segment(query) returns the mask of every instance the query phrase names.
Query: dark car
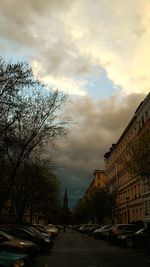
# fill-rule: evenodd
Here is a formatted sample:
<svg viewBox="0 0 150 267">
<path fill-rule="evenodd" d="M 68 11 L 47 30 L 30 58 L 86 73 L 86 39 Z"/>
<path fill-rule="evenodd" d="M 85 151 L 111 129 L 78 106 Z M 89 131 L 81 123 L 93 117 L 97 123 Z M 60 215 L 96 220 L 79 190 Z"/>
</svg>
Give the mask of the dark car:
<svg viewBox="0 0 150 267">
<path fill-rule="evenodd" d="M 138 226 L 140 225 L 132 224 L 116 224 L 116 225 L 112 227 L 109 233 L 109 241 L 113 242 L 114 243 L 118 243 L 118 238 L 120 235 L 124 235 L 133 234 L 140 229 L 142 228 Z"/>
<path fill-rule="evenodd" d="M 116 242 L 116 241 L 118 237 L 118 236 L 126 234 L 132 234 L 139 230 L 139 226 L 135 224 L 118 224 L 114 226 L 113 226 L 110 231 L 109 234 L 109 240 L 115 242 Z"/>
<path fill-rule="evenodd" d="M 93 236 L 96 238 L 103 239 L 108 239 L 109 235 L 109 233 L 113 225 L 109 224 L 111 225 L 106 225 L 101 227 L 101 228 L 98 229 L 93 232 Z"/>
<path fill-rule="evenodd" d="M 42 231 L 39 229 L 38 229 L 32 225 L 23 225 L 22 227 L 29 230 L 30 231 L 37 235 L 41 236 L 43 238 L 48 238 L 51 242 L 51 235 L 47 232 Z"/>
<path fill-rule="evenodd" d="M 100 225 L 98 224 L 96 224 L 92 226 L 87 229 L 87 233 L 90 235 L 93 235 L 93 233 L 95 230 L 100 228 Z"/>
<path fill-rule="evenodd" d="M 87 233 L 91 227 L 95 226 L 95 224 L 83 224 L 85 225 L 81 225 L 78 230 L 82 233 Z"/>
<path fill-rule="evenodd" d="M 51 233 L 52 237 L 54 237 L 54 238 L 58 235 L 59 231 L 58 227 L 57 227 L 52 224 L 50 224 L 45 227 L 47 228 L 49 233 Z"/>
<path fill-rule="evenodd" d="M 40 250 L 43 250 L 48 249 L 52 247 L 52 244 L 49 238 L 47 237 L 42 237 L 40 234 L 36 233 L 35 232 L 30 230 L 25 227 L 21 226 L 10 225 L 6 225 L 4 226 L 0 226 L 0 230 L 1 230 L 19 239 L 23 239 L 28 240 L 34 243 L 39 246 Z"/>
<path fill-rule="evenodd" d="M 124 246 L 131 248 L 135 247 L 140 248 L 145 248 L 150 249 L 150 231 L 147 229 L 141 229 L 132 234 L 120 235 L 118 238 L 118 244 Z"/>
<path fill-rule="evenodd" d="M 13 252 L 2 249 L 0 249 L 0 266 L 3 267 L 27 267 L 31 266 L 29 259 L 27 255 L 22 253 Z"/>
<path fill-rule="evenodd" d="M 2 231 L 0 231 L 0 248 L 6 248 L 11 250 L 12 251 L 21 251 L 22 253 L 26 253 L 30 256 L 36 256 L 38 254 L 39 250 L 38 246 L 32 242 L 31 241 L 16 239 L 15 237 L 8 234 Z"/>
<path fill-rule="evenodd" d="M 46 226 L 39 224 L 34 224 L 30 226 L 37 231 L 38 231 L 42 234 L 48 235 L 50 239 L 54 236 L 52 234 L 50 230 L 49 232 L 49 230 Z"/>
</svg>

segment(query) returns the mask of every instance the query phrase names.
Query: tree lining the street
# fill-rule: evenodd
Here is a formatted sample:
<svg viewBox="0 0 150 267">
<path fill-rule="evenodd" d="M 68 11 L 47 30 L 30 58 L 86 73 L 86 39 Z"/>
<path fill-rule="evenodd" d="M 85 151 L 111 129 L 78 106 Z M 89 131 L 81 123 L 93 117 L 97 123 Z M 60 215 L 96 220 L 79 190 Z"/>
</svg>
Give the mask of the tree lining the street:
<svg viewBox="0 0 150 267">
<path fill-rule="evenodd" d="M 108 196 L 107 191 L 105 188 L 95 188 L 91 190 L 91 192 L 84 196 L 84 197 L 80 202 L 80 203 L 75 209 L 75 220 L 76 220 L 81 223 L 87 223 L 90 221 L 95 222 L 104 223 L 104 218 L 108 216 L 110 212 L 110 208 Z"/>
<path fill-rule="evenodd" d="M 15 184 L 19 170 L 25 162 L 30 161 L 38 146 L 41 150 L 49 144 L 51 144 L 57 140 L 61 136 L 66 135 L 68 122 L 66 119 L 59 116 L 59 112 L 66 102 L 67 96 L 60 91 L 48 88 L 34 77 L 32 70 L 26 62 L 17 63 L 7 62 L 2 58 L 0 60 L 0 134 L 0 152 L 1 156 L 0 161 L 0 176 L 1 183 L 4 188 L 3 193 L 0 198 L 0 210 L 3 208 L 9 197 L 12 189 Z M 7 184 L 3 183 L 7 176 Z"/>
<path fill-rule="evenodd" d="M 11 206 L 8 208 L 14 212 L 11 212 L 10 220 L 14 220 L 18 223 L 22 223 L 27 221 L 33 224 L 33 220 L 36 216 L 38 220 L 41 216 L 46 223 L 51 219 L 53 222 L 53 217 L 55 217 L 55 212 L 59 212 L 59 182 L 57 177 L 53 170 L 49 166 L 48 162 L 37 159 L 36 160 L 24 164 L 21 169 L 18 173 L 15 184 L 11 190 L 10 199 Z"/>
</svg>

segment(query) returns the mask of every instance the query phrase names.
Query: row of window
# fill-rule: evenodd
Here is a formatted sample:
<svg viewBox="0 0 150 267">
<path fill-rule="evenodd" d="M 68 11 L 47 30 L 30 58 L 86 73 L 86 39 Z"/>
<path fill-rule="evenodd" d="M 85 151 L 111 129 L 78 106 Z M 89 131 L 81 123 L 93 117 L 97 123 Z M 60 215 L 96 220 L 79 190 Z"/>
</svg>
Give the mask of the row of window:
<svg viewBox="0 0 150 267">
<path fill-rule="evenodd" d="M 149 115 L 148 111 L 145 111 L 145 115 L 144 113 L 143 115 L 139 121 L 135 123 L 130 130 L 126 135 L 115 151 L 115 153 L 112 152 L 112 154 L 109 159 L 108 157 L 107 163 L 110 164 L 112 163 L 114 159 L 115 159 L 122 154 L 125 150 L 128 144 L 137 136 L 139 129 L 143 128 L 145 124 L 148 120 L 149 119 Z"/>
<path fill-rule="evenodd" d="M 143 212 L 141 207 L 139 208 L 128 208 L 130 209 L 126 211 L 121 213 L 120 216 L 120 221 L 123 223 L 128 223 L 129 219 L 130 221 L 134 221 L 143 220 Z"/>
<path fill-rule="evenodd" d="M 146 112 L 143 114 L 141 118 L 138 122 L 139 129 L 144 127 L 145 124 L 149 118 L 149 114 L 148 111 L 144 111 Z"/>
<path fill-rule="evenodd" d="M 126 171 L 123 173 L 122 174 L 119 178 L 118 181 L 118 185 L 121 186 L 128 182 L 131 177 L 129 174 L 130 173 Z"/>
<path fill-rule="evenodd" d="M 143 185 L 144 193 L 147 192 L 149 192 L 150 190 L 150 182 L 145 180 Z"/>
<path fill-rule="evenodd" d="M 123 192 L 122 191 L 119 195 L 119 199 L 118 200 L 120 204 L 127 202 L 127 201 L 135 199 L 141 196 L 141 189 L 140 184 L 136 184 L 138 185 L 135 185 L 128 189 Z"/>
<path fill-rule="evenodd" d="M 145 215 L 150 215 L 150 200 L 148 200 L 144 202 L 144 211 Z"/>
</svg>

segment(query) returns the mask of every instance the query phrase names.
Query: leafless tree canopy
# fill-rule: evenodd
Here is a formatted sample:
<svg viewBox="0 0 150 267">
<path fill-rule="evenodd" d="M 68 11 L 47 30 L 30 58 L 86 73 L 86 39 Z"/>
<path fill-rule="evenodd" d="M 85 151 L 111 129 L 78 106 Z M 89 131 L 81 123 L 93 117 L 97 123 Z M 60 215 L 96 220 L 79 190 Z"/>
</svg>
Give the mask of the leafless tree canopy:
<svg viewBox="0 0 150 267">
<path fill-rule="evenodd" d="M 18 170 L 25 161 L 29 160 L 38 147 L 43 148 L 49 143 L 53 142 L 59 137 L 66 134 L 67 121 L 59 116 L 60 115 L 60 111 L 66 100 L 66 95 L 59 91 L 47 88 L 34 77 L 31 69 L 27 63 L 19 63 L 15 64 L 11 62 L 9 63 L 5 62 L 3 58 L 0 58 L 0 156 L 0 175 L 1 183 L 7 178 L 7 184 L 0 199 L 0 207 L 2 207 L 7 200 L 11 190 L 15 183 Z"/>
</svg>

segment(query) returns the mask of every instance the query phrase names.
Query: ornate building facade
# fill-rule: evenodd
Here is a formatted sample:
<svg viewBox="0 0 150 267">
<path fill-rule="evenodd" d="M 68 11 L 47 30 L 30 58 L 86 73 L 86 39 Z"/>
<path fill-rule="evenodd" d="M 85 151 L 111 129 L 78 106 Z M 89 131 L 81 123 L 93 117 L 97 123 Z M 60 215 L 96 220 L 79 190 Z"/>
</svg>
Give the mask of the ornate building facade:
<svg viewBox="0 0 150 267">
<path fill-rule="evenodd" d="M 111 209 L 111 216 L 110 220 L 114 223 L 128 223 L 136 221 L 145 220 L 150 220 L 150 188 L 148 180 L 150 180 L 150 176 L 144 179 L 136 174 L 134 176 L 131 170 L 125 162 L 125 158 L 129 158 L 129 147 L 145 130 L 149 135 L 150 125 L 150 92 L 141 104 L 140 104 L 128 125 L 115 145 L 114 143 L 107 153 L 105 153 L 105 170 L 107 174 L 108 186 L 109 190 L 109 194 Z"/>
</svg>

